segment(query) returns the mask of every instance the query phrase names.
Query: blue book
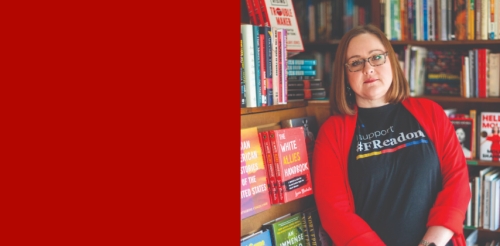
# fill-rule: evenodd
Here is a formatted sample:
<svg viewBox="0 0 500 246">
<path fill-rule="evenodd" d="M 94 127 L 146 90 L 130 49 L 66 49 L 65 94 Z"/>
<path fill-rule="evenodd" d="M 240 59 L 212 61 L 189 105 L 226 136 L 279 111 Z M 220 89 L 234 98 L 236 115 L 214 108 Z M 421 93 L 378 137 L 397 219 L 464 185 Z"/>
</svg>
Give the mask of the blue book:
<svg viewBox="0 0 500 246">
<path fill-rule="evenodd" d="M 287 64 L 288 65 L 316 65 L 316 60 L 310 59 L 288 59 Z"/>
<path fill-rule="evenodd" d="M 265 246 L 272 246 L 271 234 L 270 233 L 269 229 L 255 233 L 241 239 L 241 245 L 239 246 L 250 246 L 254 245 Z"/>
<path fill-rule="evenodd" d="M 291 66 L 287 66 L 287 70 L 313 70 L 315 69 L 314 66 L 310 65 L 289 65 Z"/>
</svg>

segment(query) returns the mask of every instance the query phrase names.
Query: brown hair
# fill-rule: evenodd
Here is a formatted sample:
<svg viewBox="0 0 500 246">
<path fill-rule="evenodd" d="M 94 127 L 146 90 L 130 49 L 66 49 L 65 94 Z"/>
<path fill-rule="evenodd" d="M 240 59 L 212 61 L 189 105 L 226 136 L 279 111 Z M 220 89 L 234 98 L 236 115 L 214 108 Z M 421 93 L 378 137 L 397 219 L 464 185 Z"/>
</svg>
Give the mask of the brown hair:
<svg viewBox="0 0 500 246">
<path fill-rule="evenodd" d="M 396 55 L 391 44 L 382 31 L 372 24 L 368 24 L 368 25 L 355 27 L 346 33 L 341 39 L 336 52 L 333 68 L 332 82 L 330 88 L 330 106 L 331 114 L 340 114 L 355 115 L 355 98 L 354 93 L 350 97 L 346 91 L 346 85 L 348 85 L 347 77 L 345 74 L 347 70 L 346 65 L 345 67 L 347 49 L 352 38 L 365 33 L 373 34 L 379 39 L 387 51 L 390 62 L 393 75 L 393 80 L 391 85 L 386 94 L 386 100 L 390 103 L 397 103 L 409 97 L 410 96 L 409 85 L 400 66 Z"/>
</svg>

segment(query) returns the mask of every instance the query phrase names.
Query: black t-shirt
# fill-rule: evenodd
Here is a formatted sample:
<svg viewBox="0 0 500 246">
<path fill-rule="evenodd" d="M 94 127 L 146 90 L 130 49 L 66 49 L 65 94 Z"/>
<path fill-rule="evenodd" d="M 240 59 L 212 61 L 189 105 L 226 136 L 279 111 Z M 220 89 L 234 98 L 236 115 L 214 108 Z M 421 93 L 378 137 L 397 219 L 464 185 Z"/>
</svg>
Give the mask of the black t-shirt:
<svg viewBox="0 0 500 246">
<path fill-rule="evenodd" d="M 349 182 L 353 193 L 356 213 L 363 218 L 388 246 L 418 245 L 427 229 L 426 225 L 431 207 L 435 201 L 438 193 L 442 188 L 442 179 L 439 162 L 435 149 L 424 130 L 417 121 L 402 104 L 389 104 L 375 108 L 359 108 L 356 130 L 350 151 L 348 168 Z"/>
</svg>

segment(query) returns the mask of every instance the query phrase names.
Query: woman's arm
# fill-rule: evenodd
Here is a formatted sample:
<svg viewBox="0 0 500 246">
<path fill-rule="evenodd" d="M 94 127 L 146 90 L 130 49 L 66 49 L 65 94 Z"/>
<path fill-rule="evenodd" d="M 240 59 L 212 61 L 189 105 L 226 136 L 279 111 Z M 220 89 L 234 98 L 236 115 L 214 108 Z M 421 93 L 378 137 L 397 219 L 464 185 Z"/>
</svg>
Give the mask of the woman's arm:
<svg viewBox="0 0 500 246">
<path fill-rule="evenodd" d="M 428 242 L 433 242 L 437 246 L 445 246 L 449 240 L 450 240 L 454 233 L 450 230 L 445 227 L 441 226 L 433 226 L 429 227 L 426 233 L 422 239 Z M 418 246 L 422 245 L 424 244 L 418 244 L 420 245 Z"/>
</svg>

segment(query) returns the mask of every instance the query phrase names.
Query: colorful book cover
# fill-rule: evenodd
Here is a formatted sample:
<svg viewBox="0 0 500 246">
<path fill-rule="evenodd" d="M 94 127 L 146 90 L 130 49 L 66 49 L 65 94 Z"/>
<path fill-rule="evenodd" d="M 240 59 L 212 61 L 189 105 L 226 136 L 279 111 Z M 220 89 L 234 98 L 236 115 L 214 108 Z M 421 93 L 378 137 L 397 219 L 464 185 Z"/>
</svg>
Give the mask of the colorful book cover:
<svg viewBox="0 0 500 246">
<path fill-rule="evenodd" d="M 265 0 L 260 2 L 260 4 L 264 4 L 266 7 L 266 12 L 263 14 L 267 14 L 267 18 L 271 27 L 275 27 L 283 29 L 289 30 L 286 34 L 286 50 L 289 51 L 299 52 L 303 52 L 304 50 L 301 33 L 300 32 L 292 0 L 283 0 L 279 1 L 273 0 Z"/>
<path fill-rule="evenodd" d="M 500 122 L 500 112 L 481 112 L 479 120 L 480 121 L 479 130 L 480 137 L 479 144 L 479 156 L 480 160 L 491 161 L 500 161 L 500 134 L 499 130 Z"/>
<path fill-rule="evenodd" d="M 274 244 L 279 246 L 283 245 L 290 246 L 300 246 L 305 245 L 305 240 L 304 235 L 306 232 L 303 226 L 302 221 L 303 213 L 297 213 L 292 215 L 276 221 L 270 224 L 271 232 L 271 237 Z"/>
<path fill-rule="evenodd" d="M 425 94 L 430 95 L 436 95 L 461 96 L 461 87 L 460 72 L 462 69 L 462 56 L 466 55 L 466 53 L 462 51 L 450 50 L 428 50 L 425 60 L 425 69 L 427 72 L 425 84 Z"/>
<path fill-rule="evenodd" d="M 308 157 L 311 164 L 315 141 L 319 128 L 316 118 L 313 116 L 307 116 L 305 117 L 294 118 L 283 120 L 280 123 L 282 128 L 286 128 L 297 127 L 302 126 L 304 130 L 304 135 L 307 148 Z"/>
<path fill-rule="evenodd" d="M 248 236 L 241 239 L 241 243 L 240 246 L 273 246 L 271 236 L 270 230 L 266 230 L 262 231 L 263 230 L 260 231 L 252 234 Z"/>
<path fill-rule="evenodd" d="M 275 157 L 275 168 L 278 187 L 281 187 L 280 202 L 285 203 L 313 194 L 310 167 L 303 126 L 287 128 L 273 130 L 269 130 L 275 134 L 270 134 L 270 138 L 273 149 Z"/>
<path fill-rule="evenodd" d="M 474 133 L 473 129 L 474 129 L 473 119 L 471 118 L 451 118 L 450 121 L 454 127 L 455 129 L 456 135 L 459 141 L 466 159 L 471 159 L 473 158 L 472 153 L 472 149 L 473 149 L 472 145 L 474 137 L 473 133 Z"/>
<path fill-rule="evenodd" d="M 269 209 L 271 205 L 269 193 L 267 185 L 267 175 L 262 154 L 257 128 L 254 127 L 250 128 L 241 129 L 241 146 L 240 168 L 241 180 L 240 184 L 241 206 L 241 219 L 243 219 Z"/>
</svg>

